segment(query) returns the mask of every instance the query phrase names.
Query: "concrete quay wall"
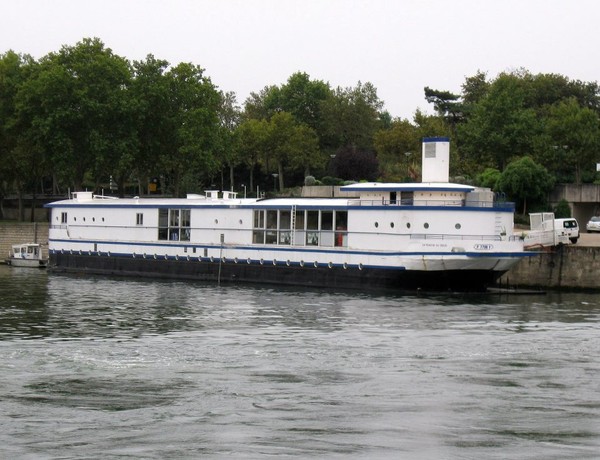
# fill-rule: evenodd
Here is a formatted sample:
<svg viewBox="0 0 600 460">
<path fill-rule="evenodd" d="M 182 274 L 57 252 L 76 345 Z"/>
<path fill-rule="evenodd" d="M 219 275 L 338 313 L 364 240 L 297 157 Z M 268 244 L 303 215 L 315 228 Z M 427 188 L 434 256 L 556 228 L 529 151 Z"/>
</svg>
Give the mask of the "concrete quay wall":
<svg viewBox="0 0 600 460">
<path fill-rule="evenodd" d="M 500 285 L 511 287 L 526 287 L 553 290 L 600 290 L 600 247 L 584 246 L 579 244 L 557 247 L 523 259 L 500 279 Z"/>
</svg>

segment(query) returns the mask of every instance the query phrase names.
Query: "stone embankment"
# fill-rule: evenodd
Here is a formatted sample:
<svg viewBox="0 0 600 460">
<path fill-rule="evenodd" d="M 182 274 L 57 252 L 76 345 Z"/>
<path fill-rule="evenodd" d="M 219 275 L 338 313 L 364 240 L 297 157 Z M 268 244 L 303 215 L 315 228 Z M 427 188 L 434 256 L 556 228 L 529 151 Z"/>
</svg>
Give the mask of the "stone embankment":
<svg viewBox="0 0 600 460">
<path fill-rule="evenodd" d="M 600 235 L 582 234 L 578 244 L 549 249 L 534 256 L 525 258 L 500 279 L 501 287 L 512 287 L 535 288 L 545 290 L 600 290 Z M 43 222 L 25 223 L 6 221 L 0 223 L 0 261 L 3 262 L 8 256 L 11 245 L 29 242 L 36 242 L 41 244 L 45 255 L 47 255 L 48 233 L 48 223 Z"/>
</svg>

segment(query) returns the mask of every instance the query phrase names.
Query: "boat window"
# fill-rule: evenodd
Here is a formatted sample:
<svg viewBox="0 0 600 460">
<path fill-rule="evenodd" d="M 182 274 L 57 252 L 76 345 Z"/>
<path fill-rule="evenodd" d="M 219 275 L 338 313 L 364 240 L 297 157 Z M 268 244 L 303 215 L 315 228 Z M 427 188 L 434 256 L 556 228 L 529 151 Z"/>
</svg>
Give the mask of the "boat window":
<svg viewBox="0 0 600 460">
<path fill-rule="evenodd" d="M 282 229 L 290 229 L 291 227 L 291 212 L 289 211 L 281 210 L 280 213 L 280 223 L 279 228 Z"/>
<path fill-rule="evenodd" d="M 143 213 L 137 213 L 136 216 L 136 225 L 140 226 L 143 225 Z"/>
<path fill-rule="evenodd" d="M 341 247 L 343 246 L 347 246 L 347 211 L 335 211 L 335 227 L 336 231 L 335 236 L 335 246 Z"/>
<path fill-rule="evenodd" d="M 271 229 L 276 229 L 277 227 L 277 217 L 278 211 L 276 210 L 267 210 L 266 228 Z"/>
<path fill-rule="evenodd" d="M 333 230 L 333 211 L 321 211 L 321 230 Z"/>
<path fill-rule="evenodd" d="M 263 210 L 255 210 L 254 213 L 254 228 L 264 228 L 265 223 L 265 211 Z"/>
<path fill-rule="evenodd" d="M 159 209 L 159 219 L 158 240 L 185 241 L 189 241 L 191 236 L 190 221 L 190 210 L 170 209 Z"/>
<path fill-rule="evenodd" d="M 307 224 L 306 226 L 307 230 L 317 230 L 319 227 L 319 211 L 307 211 Z"/>
<path fill-rule="evenodd" d="M 62 212 L 61 215 L 61 223 L 67 223 L 67 214 L 66 212 Z"/>
</svg>

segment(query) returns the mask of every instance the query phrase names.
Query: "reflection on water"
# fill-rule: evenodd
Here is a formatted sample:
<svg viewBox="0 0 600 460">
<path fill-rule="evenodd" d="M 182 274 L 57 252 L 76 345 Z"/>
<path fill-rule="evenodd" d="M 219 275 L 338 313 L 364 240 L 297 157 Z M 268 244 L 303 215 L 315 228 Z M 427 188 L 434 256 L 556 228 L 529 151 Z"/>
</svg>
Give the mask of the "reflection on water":
<svg viewBox="0 0 600 460">
<path fill-rule="evenodd" d="M 550 294 L 543 296 L 422 296 L 238 286 L 219 287 L 204 283 L 69 276 L 0 266 L 0 457 L 6 458 L 260 458 L 264 457 L 453 458 L 596 458 L 600 439 L 600 396 L 598 383 L 600 375 L 600 294 Z"/>
</svg>

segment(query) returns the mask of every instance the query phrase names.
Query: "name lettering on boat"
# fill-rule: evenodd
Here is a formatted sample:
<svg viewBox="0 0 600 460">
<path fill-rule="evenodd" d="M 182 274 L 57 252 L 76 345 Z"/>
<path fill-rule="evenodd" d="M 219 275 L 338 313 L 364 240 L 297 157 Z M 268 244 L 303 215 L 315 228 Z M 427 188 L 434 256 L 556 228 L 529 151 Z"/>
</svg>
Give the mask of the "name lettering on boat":
<svg viewBox="0 0 600 460">
<path fill-rule="evenodd" d="M 491 250 L 494 248 L 493 244 L 475 244 L 474 247 L 475 250 Z"/>
</svg>

